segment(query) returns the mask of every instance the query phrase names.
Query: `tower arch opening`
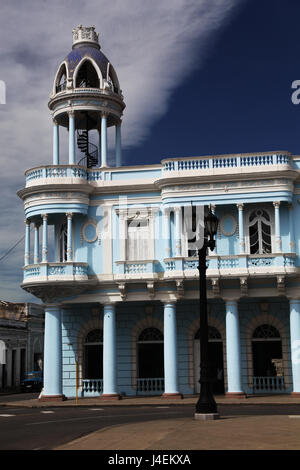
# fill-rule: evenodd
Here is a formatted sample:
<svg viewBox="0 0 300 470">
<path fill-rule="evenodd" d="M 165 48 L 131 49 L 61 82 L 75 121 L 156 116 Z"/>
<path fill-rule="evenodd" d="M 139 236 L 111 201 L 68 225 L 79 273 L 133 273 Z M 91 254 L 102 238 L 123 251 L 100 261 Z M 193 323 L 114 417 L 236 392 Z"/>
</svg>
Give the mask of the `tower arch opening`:
<svg viewBox="0 0 300 470">
<path fill-rule="evenodd" d="M 80 66 L 76 75 L 75 82 L 75 87 L 78 88 L 100 88 L 100 82 L 97 71 L 96 70 L 94 66 L 91 62 L 90 60 L 85 60 Z"/>
</svg>

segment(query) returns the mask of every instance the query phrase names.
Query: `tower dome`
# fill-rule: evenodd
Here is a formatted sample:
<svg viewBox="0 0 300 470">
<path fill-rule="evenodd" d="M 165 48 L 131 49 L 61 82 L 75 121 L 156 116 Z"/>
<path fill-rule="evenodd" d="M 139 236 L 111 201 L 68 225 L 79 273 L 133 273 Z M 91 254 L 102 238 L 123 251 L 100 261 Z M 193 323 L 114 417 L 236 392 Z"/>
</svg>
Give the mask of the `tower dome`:
<svg viewBox="0 0 300 470">
<path fill-rule="evenodd" d="M 94 26 L 86 27 L 80 25 L 73 30 L 73 43 L 71 52 L 67 55 L 58 68 L 54 81 L 50 100 L 48 104 L 52 114 L 55 126 L 61 126 L 69 129 L 69 164 L 79 163 L 89 167 L 99 165 L 101 159 L 101 166 L 107 166 L 107 140 L 106 133 L 108 127 L 116 126 L 116 165 L 121 165 L 120 158 L 121 149 L 120 145 L 120 132 L 121 118 L 125 105 L 116 72 L 107 57 L 102 53 L 97 34 Z M 99 147 L 90 141 L 89 134 L 90 130 L 99 130 Z M 84 154 L 80 160 L 76 158 L 75 134 L 77 134 L 77 143 L 79 150 Z M 53 141 L 59 140 L 57 135 Z M 54 163 L 57 164 L 57 155 Z M 53 131 L 58 133 L 58 128 Z"/>
</svg>

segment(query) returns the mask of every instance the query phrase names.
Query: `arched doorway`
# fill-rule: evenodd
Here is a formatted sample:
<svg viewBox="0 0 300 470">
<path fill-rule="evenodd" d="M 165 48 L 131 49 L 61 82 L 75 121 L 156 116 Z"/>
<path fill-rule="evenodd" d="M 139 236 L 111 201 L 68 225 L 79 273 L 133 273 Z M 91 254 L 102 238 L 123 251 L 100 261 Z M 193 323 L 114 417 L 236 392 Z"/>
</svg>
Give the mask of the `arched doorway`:
<svg viewBox="0 0 300 470">
<path fill-rule="evenodd" d="M 279 331 L 271 325 L 267 324 L 264 324 L 257 327 L 254 331 L 252 337 L 253 376 L 253 383 L 254 391 L 258 392 L 279 391 L 284 388 L 283 368 L 282 359 L 282 344 Z"/>
<path fill-rule="evenodd" d="M 99 329 L 91 330 L 86 337 L 84 345 L 85 369 L 85 379 L 99 379 L 103 377 L 103 331 Z"/>
<path fill-rule="evenodd" d="M 164 348 L 163 333 L 157 328 L 150 327 L 143 330 L 138 337 L 137 348 L 137 364 L 138 368 L 137 381 L 137 392 L 148 393 L 160 393 L 164 391 Z"/>
<path fill-rule="evenodd" d="M 208 328 L 208 350 L 209 358 L 211 362 L 214 376 L 216 377 L 216 382 L 213 383 L 213 393 L 218 394 L 224 394 L 224 375 L 223 352 L 223 343 L 221 335 L 217 328 L 210 326 Z M 195 378 L 195 392 L 198 393 L 200 392 L 200 386 L 199 382 L 200 376 L 200 330 L 199 328 L 195 335 L 194 340 L 194 360 L 195 372 L 194 370 Z"/>
</svg>

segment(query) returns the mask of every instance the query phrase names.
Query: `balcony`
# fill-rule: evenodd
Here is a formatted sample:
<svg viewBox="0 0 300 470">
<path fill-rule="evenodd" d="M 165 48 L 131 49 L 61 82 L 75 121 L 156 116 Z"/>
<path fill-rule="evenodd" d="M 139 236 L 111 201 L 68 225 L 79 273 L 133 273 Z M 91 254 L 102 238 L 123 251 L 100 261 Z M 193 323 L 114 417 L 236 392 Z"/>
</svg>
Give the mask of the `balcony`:
<svg viewBox="0 0 300 470">
<path fill-rule="evenodd" d="M 24 276 L 23 285 L 29 283 L 42 283 L 52 281 L 84 281 L 88 280 L 87 270 L 89 264 L 80 262 L 50 262 L 48 263 L 44 263 L 34 264 L 28 265 L 24 267 Z"/>
<path fill-rule="evenodd" d="M 242 173 L 270 171 L 288 170 L 292 169 L 292 160 L 289 152 L 280 152 L 276 153 L 270 152 L 265 153 L 222 155 L 175 159 L 168 159 L 162 160 L 162 178 L 180 178 L 189 176 L 202 175 L 223 175 L 227 173 L 231 174 Z"/>
<path fill-rule="evenodd" d="M 86 184 L 87 180 L 87 171 L 85 167 L 78 165 L 49 165 L 47 166 L 43 166 L 30 169 L 25 172 L 26 182 L 26 188 L 39 185 L 58 184 Z"/>
<path fill-rule="evenodd" d="M 118 279 L 152 279 L 157 277 L 155 266 L 158 262 L 157 260 L 140 260 L 138 261 L 117 261 L 116 264 L 118 267 L 118 274 L 115 275 L 115 277 L 118 281 Z"/>
<path fill-rule="evenodd" d="M 292 274 L 298 272 L 296 265 L 296 253 L 275 253 L 277 254 L 257 255 L 251 255 L 247 254 L 227 256 L 221 256 L 215 255 L 207 257 L 207 276 L 230 277 L 247 276 L 251 275 L 259 276 Z M 179 258 L 169 258 L 164 260 L 165 270 L 165 278 L 177 277 L 180 273 L 187 278 L 198 277 L 198 258 Z"/>
</svg>

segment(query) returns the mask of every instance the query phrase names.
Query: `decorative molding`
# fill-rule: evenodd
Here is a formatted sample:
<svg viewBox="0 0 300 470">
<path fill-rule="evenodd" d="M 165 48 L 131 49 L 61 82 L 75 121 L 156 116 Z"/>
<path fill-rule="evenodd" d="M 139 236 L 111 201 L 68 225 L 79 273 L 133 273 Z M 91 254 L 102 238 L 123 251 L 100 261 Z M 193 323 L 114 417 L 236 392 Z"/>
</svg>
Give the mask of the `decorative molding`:
<svg viewBox="0 0 300 470">
<path fill-rule="evenodd" d="M 150 298 L 153 299 L 155 295 L 154 282 L 149 282 L 147 283 L 147 287 L 148 293 Z"/>
<path fill-rule="evenodd" d="M 236 233 L 237 227 L 237 221 L 235 217 L 231 214 L 225 214 L 225 215 L 221 217 L 219 227 L 220 225 L 220 230 L 224 236 L 228 236 L 229 237 L 233 235 Z M 233 227 L 231 231 L 226 231 L 224 226 L 226 218 L 227 219 L 231 219 L 232 223 L 233 223 Z"/>
<path fill-rule="evenodd" d="M 277 289 L 280 294 L 285 295 L 285 276 L 277 276 Z"/>
<path fill-rule="evenodd" d="M 240 287 L 241 295 L 243 296 L 247 296 L 248 294 L 248 281 L 246 277 L 242 277 L 241 279 L 240 277 Z"/>
<path fill-rule="evenodd" d="M 176 282 L 177 294 L 176 292 L 177 299 L 181 299 L 184 298 L 184 284 L 183 280 L 176 280 Z"/>
<path fill-rule="evenodd" d="M 219 279 L 217 278 L 213 278 L 211 281 L 213 294 L 214 296 L 219 297 L 220 295 L 220 290 Z"/>
<path fill-rule="evenodd" d="M 81 245 L 82 245 L 84 241 L 88 243 L 94 243 L 97 239 L 99 245 L 101 242 L 101 236 L 98 223 L 95 219 L 88 219 L 82 226 L 80 232 L 80 237 Z M 95 230 L 95 236 L 91 238 L 88 238 L 86 234 L 86 230 L 88 226 L 93 226 Z"/>
<path fill-rule="evenodd" d="M 122 301 L 126 300 L 127 295 L 126 288 L 126 284 L 124 283 L 119 283 L 118 286 L 120 293 L 120 294 Z"/>
</svg>

